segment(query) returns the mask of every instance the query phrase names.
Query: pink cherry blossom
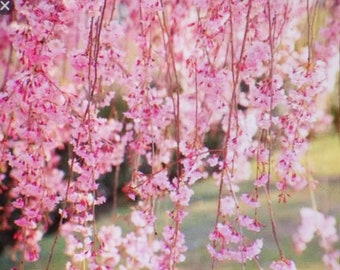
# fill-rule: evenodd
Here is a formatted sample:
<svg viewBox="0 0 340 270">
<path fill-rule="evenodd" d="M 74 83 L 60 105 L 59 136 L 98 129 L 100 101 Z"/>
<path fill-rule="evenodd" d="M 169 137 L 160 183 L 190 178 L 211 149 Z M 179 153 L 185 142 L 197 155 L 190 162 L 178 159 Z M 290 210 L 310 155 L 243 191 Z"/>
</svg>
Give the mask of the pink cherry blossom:
<svg viewBox="0 0 340 270">
<path fill-rule="evenodd" d="M 50 224 L 49 215 L 53 211 L 62 217 L 56 239 L 63 236 L 68 260 L 64 267 L 74 270 L 85 264 L 89 269 L 177 269 L 186 257 L 185 219 L 192 214 L 192 209 L 201 193 L 195 194 L 195 185 L 202 183 L 217 192 L 215 211 L 207 213 L 214 216 L 215 222 L 206 238 L 213 269 L 215 260 L 242 263 L 255 259 L 260 264 L 263 245 L 261 227 L 276 225 L 272 216 L 274 196 L 287 204 L 309 185 L 310 170 L 303 161 L 313 136 L 330 128 L 332 120 L 327 107 L 330 93 L 335 85 L 338 72 L 340 4 L 336 1 L 217 1 L 195 0 L 171 1 L 148 0 L 97 1 L 80 0 L 60 1 L 30 1 L 16 0 L 14 13 L 0 17 L 0 109 L 0 195 L 4 195 L 6 203 L 1 209 L 0 228 L 6 228 L 14 215 L 16 231 L 12 252 L 22 252 L 24 261 L 39 260 L 41 238 Z M 315 236 L 324 255 L 321 259 L 329 269 L 339 269 L 338 235 L 335 217 L 303 206 L 301 210 L 301 223 L 292 234 L 295 250 L 302 253 Z M 106 201 L 100 190 L 101 181 L 111 172 L 119 172 L 127 162 L 130 179 L 122 181 L 119 173 L 114 178 L 114 191 L 123 186 L 122 191 L 134 201 L 126 216 L 115 213 L 110 223 L 99 228 L 95 219 L 98 207 Z M 271 269 L 296 269 L 295 263 L 285 258 L 278 242 L 278 261 L 269 262 Z M 261 221 L 257 213 L 268 205 L 270 222 Z M 165 200 L 167 219 L 162 221 L 157 206 Z M 284 232 L 278 228 L 273 237 L 279 239 Z M 315 23 L 320 11 L 325 19 Z M 58 154 L 61 150 L 68 154 L 62 157 Z M 252 164 L 256 164 L 254 175 Z"/>
<path fill-rule="evenodd" d="M 236 209 L 236 204 L 234 198 L 231 197 L 231 196 L 227 196 L 221 199 L 221 214 L 224 215 L 229 216 L 233 215 Z"/>
<path fill-rule="evenodd" d="M 258 187 L 262 187 L 266 185 L 266 184 L 269 180 L 269 178 L 268 174 L 263 174 L 259 176 L 258 179 L 255 180 L 254 185 Z"/>
<path fill-rule="evenodd" d="M 240 195 L 242 196 L 240 197 L 243 202 L 249 206 L 253 208 L 256 208 L 260 206 L 260 202 L 255 198 L 254 198 L 249 194 L 244 193 L 244 194 Z"/>
<path fill-rule="evenodd" d="M 297 269 L 294 262 L 290 260 L 284 258 L 278 261 L 276 261 L 272 263 L 271 262 L 270 269 L 275 270 L 295 270 Z"/>
</svg>

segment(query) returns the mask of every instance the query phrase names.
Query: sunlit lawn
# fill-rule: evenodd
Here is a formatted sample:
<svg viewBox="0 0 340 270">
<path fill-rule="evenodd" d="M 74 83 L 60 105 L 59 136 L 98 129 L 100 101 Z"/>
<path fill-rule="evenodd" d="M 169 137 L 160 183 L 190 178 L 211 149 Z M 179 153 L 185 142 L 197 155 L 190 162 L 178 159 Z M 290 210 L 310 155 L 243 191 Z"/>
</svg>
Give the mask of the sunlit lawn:
<svg viewBox="0 0 340 270">
<path fill-rule="evenodd" d="M 209 232 L 215 222 L 217 187 L 210 179 L 199 182 L 194 188 L 195 192 L 189 207 L 190 215 L 186 218 L 182 228 L 186 236 L 188 251 L 186 255 L 186 262 L 180 265 L 180 269 L 187 270 L 211 269 L 211 260 L 206 250 Z M 339 231 L 339 218 L 340 208 L 339 204 L 340 194 L 340 144 L 337 135 L 328 135 L 314 139 L 306 160 L 315 178 L 319 183 L 319 188 L 314 192 L 318 209 L 322 211 L 336 216 Z M 291 197 L 286 204 L 279 204 L 275 190 L 271 193 L 280 243 L 286 257 L 296 261 L 298 269 L 307 270 L 314 270 L 325 269 L 321 262 L 322 252 L 317 244 L 317 240 L 313 240 L 309 247 L 303 254 L 297 255 L 292 249 L 291 235 L 299 224 L 299 208 L 304 206 L 311 207 L 311 200 L 309 190 L 307 189 L 302 192 L 291 193 Z M 259 213 L 261 223 L 266 225 L 260 237 L 264 237 L 264 249 L 260 261 L 264 269 L 268 269 L 268 265 L 270 261 L 278 259 L 278 253 L 272 235 L 267 207 L 262 207 Z M 41 260 L 33 264 L 26 264 L 24 269 L 45 269 L 54 236 L 48 236 L 42 242 Z M 64 269 L 64 265 L 66 258 L 63 252 L 63 241 L 59 239 L 54 255 L 50 270 Z M 160 231 L 166 219 L 165 211 L 169 205 L 168 199 L 158 202 L 156 208 L 159 218 L 155 229 Z M 225 262 L 217 263 L 215 269 L 243 269 L 240 265 Z M 10 269 L 12 265 L 7 255 L 0 259 L 0 269 Z M 99 225 L 112 221 L 110 213 L 98 220 Z M 241 188 L 251 190 L 252 185 L 246 182 Z M 253 263 L 246 264 L 246 269 L 257 269 Z M 121 206 L 119 212 L 127 212 L 127 207 Z M 261 203 L 265 205 L 266 201 L 262 199 Z"/>
</svg>

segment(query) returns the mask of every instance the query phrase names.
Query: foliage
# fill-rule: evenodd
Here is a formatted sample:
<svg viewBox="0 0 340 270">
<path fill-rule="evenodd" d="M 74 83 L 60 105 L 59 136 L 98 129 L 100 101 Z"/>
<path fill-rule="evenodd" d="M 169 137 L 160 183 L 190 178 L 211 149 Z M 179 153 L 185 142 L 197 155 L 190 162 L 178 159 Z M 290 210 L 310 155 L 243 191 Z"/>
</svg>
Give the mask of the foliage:
<svg viewBox="0 0 340 270">
<path fill-rule="evenodd" d="M 69 258 L 66 269 L 176 269 L 178 264 L 184 261 L 187 248 L 182 226 L 193 194 L 193 187 L 198 180 L 211 176 L 218 188 L 216 217 L 207 248 L 212 258 L 212 270 L 216 261 L 235 261 L 245 268 L 248 261 L 254 261 L 259 269 L 263 269 L 260 254 L 265 243 L 261 237 L 263 225 L 271 226 L 274 241 L 277 248 L 277 260 L 270 262 L 270 269 L 296 269 L 294 261 L 286 257 L 280 245 L 272 204 L 272 189 L 277 189 L 279 202 L 288 203 L 291 190 L 314 189 L 319 188 L 302 161 L 308 147 L 310 133 L 323 131 L 332 121 L 325 111 L 326 96 L 333 88 L 338 67 L 334 55 L 339 55 L 339 1 L 327 1 L 322 5 L 317 1 L 275 1 L 271 0 L 227 1 L 188 0 L 184 1 L 141 0 L 55 1 L 17 0 L 15 13 L 0 18 L 0 60 L 3 66 L 0 100 L 0 146 L 2 181 L 0 188 L 7 195 L 2 209 L 1 228 L 6 229 L 13 212 L 17 213 L 14 251 L 23 251 L 18 268 L 24 269 L 25 262 L 39 259 L 41 238 L 51 222 L 50 213 L 57 210 L 60 228 L 49 253 L 52 260 L 55 243 L 61 235 L 65 241 L 65 251 Z M 129 198 L 136 201 L 130 213 L 130 231 L 125 233 L 117 223 L 96 228 L 95 206 L 104 203 L 106 197 L 100 194 L 99 183 L 102 176 L 114 171 L 114 190 L 119 185 L 119 169 L 125 159 L 130 163 L 131 179 L 124 189 Z M 334 245 L 338 240 L 334 217 L 323 214 L 315 206 L 301 209 L 301 226 L 297 228 L 293 237 L 297 251 L 301 252 L 317 233 L 324 252 L 323 262 L 328 269 L 339 269 L 340 252 Z M 157 201 L 167 195 L 172 203 L 167 212 L 170 221 L 156 233 L 157 217 L 154 207 Z M 70 145 L 67 173 L 60 169 L 60 157 L 57 153 L 66 145 Z M 328 13 L 328 20 L 316 29 L 315 20 L 319 8 Z M 256 213 L 267 205 L 271 224 L 263 224 Z M 250 179 L 253 183 L 253 191 L 243 190 L 241 183 Z M 256 160 L 256 174 L 253 180 L 250 173 L 250 160 Z M 207 138 L 215 135 L 220 139 L 209 144 Z M 303 32 L 307 33 L 306 42 L 299 43 Z M 278 153 L 274 160 L 273 150 Z"/>
</svg>

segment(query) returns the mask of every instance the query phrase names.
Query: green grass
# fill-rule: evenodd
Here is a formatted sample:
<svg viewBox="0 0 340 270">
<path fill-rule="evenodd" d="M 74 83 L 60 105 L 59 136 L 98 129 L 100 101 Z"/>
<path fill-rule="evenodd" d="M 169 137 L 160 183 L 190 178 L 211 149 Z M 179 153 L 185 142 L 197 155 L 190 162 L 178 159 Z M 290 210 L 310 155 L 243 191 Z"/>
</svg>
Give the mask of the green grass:
<svg viewBox="0 0 340 270">
<path fill-rule="evenodd" d="M 40 258 L 37 262 L 29 263 L 25 262 L 25 270 L 40 270 L 45 269 L 47 265 L 50 252 L 55 236 L 53 235 L 45 236 L 41 242 L 41 251 Z M 48 270 L 58 270 L 65 269 L 65 262 L 67 261 L 67 257 L 64 253 L 64 247 L 65 247 L 63 239 L 60 237 L 55 250 L 54 255 L 51 262 L 51 266 Z M 13 262 L 10 258 L 8 250 L 4 256 L 0 257 L 0 270 L 8 270 L 13 267 L 18 266 L 21 254 L 17 254 L 17 262 Z"/>
<path fill-rule="evenodd" d="M 211 260 L 206 250 L 208 235 L 214 223 L 216 206 L 216 198 L 209 201 L 199 200 L 199 194 L 206 192 L 208 183 L 201 182 L 194 188 L 196 193 L 193 199 L 196 201 L 190 205 L 190 214 L 183 223 L 183 230 L 187 236 L 189 249 L 186 262 L 182 265 L 181 269 L 210 269 Z M 278 193 L 272 192 L 273 204 L 277 227 L 280 243 L 287 258 L 295 259 L 298 269 L 306 270 L 313 269 L 324 269 L 321 260 L 322 253 L 318 246 L 316 241 L 312 242 L 310 247 L 301 255 L 296 255 L 292 250 L 292 244 L 291 237 L 300 220 L 299 212 L 299 208 L 305 206 L 311 206 L 311 202 L 308 191 L 304 191 L 297 194 L 292 194 L 292 199 L 285 204 L 279 204 L 277 200 Z M 264 237 L 264 249 L 259 260 L 263 263 L 264 269 L 268 269 L 268 262 L 278 259 L 278 252 L 272 235 L 269 216 L 267 207 L 263 207 L 259 211 L 260 222 L 266 225 L 259 237 Z M 324 188 L 316 193 L 317 202 L 321 202 L 326 192 L 329 196 L 328 201 L 332 215 L 340 212 L 337 203 L 339 196 L 339 183 L 332 180 L 329 184 L 332 189 L 337 191 L 330 194 Z M 217 269 L 243 269 L 240 265 L 231 264 L 230 262 L 219 263 Z M 254 264 L 250 263 L 246 269 L 257 269 Z M 266 200 L 262 200 L 263 205 Z"/>
<path fill-rule="evenodd" d="M 206 248 L 208 241 L 208 236 L 215 222 L 216 216 L 216 200 L 218 192 L 218 188 L 211 179 L 201 181 L 194 186 L 195 192 L 188 210 L 190 214 L 185 219 L 182 229 L 186 236 L 188 249 L 185 262 L 179 265 L 179 269 L 190 270 L 211 269 L 211 260 Z M 340 144 L 337 135 L 335 134 L 315 138 L 305 159 L 315 179 L 319 181 L 319 186 L 315 192 L 315 199 L 319 210 L 325 213 L 335 215 L 339 224 L 339 218 L 340 208 L 338 203 L 340 195 Z M 277 199 L 278 194 L 274 188 L 271 194 L 280 244 L 286 257 L 294 260 L 299 270 L 315 270 L 324 269 L 321 259 L 323 253 L 318 246 L 317 240 L 313 240 L 305 252 L 299 255 L 295 254 L 292 248 L 291 237 L 300 221 L 299 208 L 306 206 L 311 208 L 312 202 L 308 188 L 299 192 L 291 192 L 291 197 L 286 204 L 279 204 Z M 258 214 L 261 223 L 266 226 L 259 237 L 264 237 L 264 247 L 259 260 L 266 270 L 270 261 L 278 259 L 278 252 L 272 235 L 269 216 L 267 207 L 261 207 Z M 53 239 L 53 235 L 43 238 L 41 258 L 37 263 L 24 265 L 26 270 L 39 269 L 45 269 Z M 155 210 L 159 218 L 156 224 L 156 229 L 159 233 L 167 220 L 165 213 L 170 204 L 168 198 L 157 202 Z M 60 239 L 56 248 L 50 270 L 64 269 L 66 258 L 63 252 L 64 244 Z M 228 269 L 233 270 L 242 269 L 242 266 L 228 262 L 216 263 L 216 270 Z M 0 258 L 0 268 L 6 270 L 16 265 L 9 260 L 9 254 Z M 112 222 L 112 215 L 108 214 L 100 219 L 97 223 L 104 224 Z M 127 214 L 130 206 L 122 206 L 118 209 L 122 217 Z M 242 188 L 249 190 L 253 189 L 250 182 L 242 184 Z M 254 263 L 246 264 L 246 269 L 257 269 Z M 124 224 L 123 217 L 117 223 Z M 262 199 L 261 203 L 265 206 L 266 200 Z M 338 233 L 340 229 L 338 224 Z"/>
<path fill-rule="evenodd" d="M 340 231 L 339 225 L 340 221 L 339 215 L 340 211 L 339 203 L 340 193 L 340 143 L 337 134 L 329 134 L 314 139 L 304 161 L 307 163 L 313 176 L 318 182 L 318 187 L 315 192 L 315 198 L 318 210 L 328 214 L 332 214 L 337 218 L 338 232 Z M 210 269 L 211 260 L 205 248 L 207 243 L 208 235 L 215 219 L 217 188 L 208 180 L 201 182 L 194 187 L 195 193 L 190 206 L 190 214 L 184 222 L 183 229 L 187 236 L 189 248 L 187 255 L 187 260 L 183 264 L 181 269 Z M 302 191 L 290 193 L 291 197 L 286 204 L 278 203 L 278 192 L 273 191 L 271 195 L 280 243 L 286 257 L 292 259 L 296 262 L 298 269 L 303 270 L 324 269 L 321 258 L 322 256 L 322 251 L 319 247 L 316 239 L 312 241 L 306 251 L 298 255 L 293 251 L 291 237 L 295 229 L 299 225 L 300 219 L 299 209 L 302 207 L 312 207 L 312 201 L 308 188 Z M 264 269 L 268 269 L 268 262 L 278 259 L 278 252 L 272 235 L 269 216 L 267 207 L 262 207 L 259 211 L 260 222 L 266 225 L 260 237 L 264 237 L 264 248 L 259 261 L 263 262 Z M 219 263 L 217 269 L 243 269 L 240 265 L 232 264 L 228 262 Z M 255 265 L 251 263 L 245 269 L 257 269 Z M 247 182 L 243 187 L 251 189 L 251 185 Z M 260 201 L 263 205 L 267 202 L 264 199 Z"/>
<path fill-rule="evenodd" d="M 316 138 L 311 145 L 310 149 L 307 154 L 306 161 L 314 175 L 323 177 L 324 176 L 340 176 L 340 137 L 336 134 L 333 133 L 332 135 L 324 135 Z"/>
</svg>

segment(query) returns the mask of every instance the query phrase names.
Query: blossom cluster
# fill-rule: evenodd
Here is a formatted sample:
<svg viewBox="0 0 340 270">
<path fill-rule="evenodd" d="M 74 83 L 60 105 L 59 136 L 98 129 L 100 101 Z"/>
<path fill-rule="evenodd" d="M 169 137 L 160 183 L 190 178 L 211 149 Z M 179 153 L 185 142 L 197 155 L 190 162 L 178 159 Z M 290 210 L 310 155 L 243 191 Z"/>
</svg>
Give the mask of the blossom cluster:
<svg viewBox="0 0 340 270">
<path fill-rule="evenodd" d="M 325 1 L 321 8 L 330 18 L 320 28 L 320 39 L 316 34 L 313 20 L 318 1 L 283 1 L 261 0 L 238 1 L 196 0 L 175 1 L 149 0 L 82 0 L 58 1 L 16 0 L 14 13 L 0 18 L 0 63 L 2 67 L 0 77 L 0 195 L 6 191 L 8 203 L 1 207 L 0 229 L 9 227 L 6 219 L 15 214 L 16 231 L 13 252 L 22 251 L 21 263 L 39 260 L 41 238 L 51 223 L 50 212 L 57 212 L 60 221 L 57 235 L 65 238 L 65 252 L 69 257 L 67 269 L 145 269 L 176 269 L 185 259 L 187 244 L 182 226 L 194 193 L 193 187 L 200 180 L 216 186 L 216 222 L 207 238 L 207 249 L 215 267 L 215 261 L 234 261 L 243 265 L 254 259 L 261 269 L 261 252 L 266 243 L 262 235 L 262 226 L 272 226 L 273 238 L 278 239 L 273 214 L 269 224 L 263 224 L 257 212 L 266 203 L 271 214 L 271 188 L 279 191 L 279 201 L 288 203 L 290 192 L 298 192 L 307 186 L 308 169 L 300 162 L 308 149 L 310 135 L 331 122 L 325 107 L 326 98 L 335 83 L 334 55 L 338 54 L 340 22 L 336 12 L 340 9 L 338 1 Z M 131 178 L 122 189 L 134 203 L 128 215 L 126 228 L 116 223 L 96 228 L 96 207 L 106 201 L 99 187 L 100 178 L 120 167 L 127 160 Z M 320 238 L 320 246 L 326 251 L 322 261 L 330 269 L 338 269 L 339 251 L 333 246 L 338 239 L 334 218 L 304 207 L 301 211 L 302 223 L 293 236 L 296 250 L 303 251 L 316 233 Z M 277 240 L 278 259 L 267 264 L 273 270 L 297 268 L 294 261 L 286 258 Z M 157 232 L 159 218 L 154 206 L 165 197 L 170 201 L 166 224 Z M 59 150 L 67 151 L 67 170 L 61 170 Z M 308 34 L 305 44 L 301 26 L 305 22 Z M 251 162 L 256 164 L 256 177 L 251 172 Z M 244 181 L 253 182 L 245 188 Z M 208 141 L 212 136 L 217 142 Z"/>
<path fill-rule="evenodd" d="M 307 243 L 311 241 L 314 237 L 314 235 L 318 235 L 319 239 L 320 248 L 321 246 L 325 253 L 323 260 L 326 266 L 330 269 L 339 269 L 340 266 L 339 261 L 340 255 L 339 250 L 336 250 L 334 246 L 339 240 L 336 230 L 336 219 L 332 216 L 327 216 L 317 211 L 310 208 L 303 208 L 300 210 L 301 220 L 301 224 L 296 232 L 293 236 L 294 244 L 295 248 L 299 253 L 305 250 L 307 246 Z"/>
</svg>

